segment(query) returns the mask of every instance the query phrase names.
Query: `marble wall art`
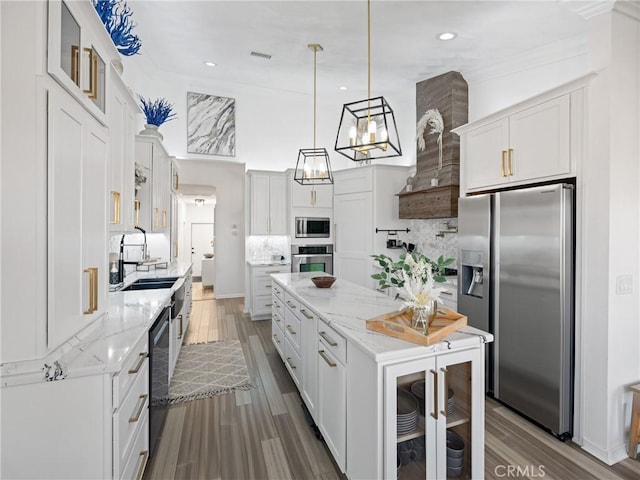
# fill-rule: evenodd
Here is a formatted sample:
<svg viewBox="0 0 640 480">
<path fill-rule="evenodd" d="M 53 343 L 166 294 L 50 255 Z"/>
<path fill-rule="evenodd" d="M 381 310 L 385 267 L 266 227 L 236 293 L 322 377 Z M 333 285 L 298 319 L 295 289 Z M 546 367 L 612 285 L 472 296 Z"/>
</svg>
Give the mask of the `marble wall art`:
<svg viewBox="0 0 640 480">
<path fill-rule="evenodd" d="M 199 93 L 187 92 L 187 152 L 200 154 L 230 156 L 235 156 L 235 99 Z"/>
</svg>

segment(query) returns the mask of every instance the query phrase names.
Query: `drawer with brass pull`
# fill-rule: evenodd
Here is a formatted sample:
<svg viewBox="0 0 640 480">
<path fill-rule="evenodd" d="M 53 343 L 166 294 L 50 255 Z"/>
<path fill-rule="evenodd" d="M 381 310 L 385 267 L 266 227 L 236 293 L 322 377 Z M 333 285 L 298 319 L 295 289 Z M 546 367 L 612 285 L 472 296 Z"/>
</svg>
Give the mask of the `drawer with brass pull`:
<svg viewBox="0 0 640 480">
<path fill-rule="evenodd" d="M 148 336 L 144 335 L 142 339 L 130 350 L 131 352 L 124 361 L 122 370 L 113 377 L 113 404 L 115 408 L 121 404 L 124 398 L 146 364 L 148 364 Z"/>
<path fill-rule="evenodd" d="M 326 346 L 327 350 L 331 352 L 341 363 L 346 363 L 347 348 L 346 345 L 346 339 L 338 333 L 331 327 L 321 319 L 318 323 L 318 339 L 322 341 Z"/>
<path fill-rule="evenodd" d="M 131 388 L 113 414 L 113 431 L 114 453 L 120 465 L 124 464 L 127 456 L 131 449 L 131 444 L 138 429 L 141 428 L 148 431 L 148 426 L 144 424 L 144 420 L 149 409 L 149 365 L 147 360 L 139 371 Z"/>
<path fill-rule="evenodd" d="M 138 480 L 142 479 L 149 456 L 149 450 L 148 429 L 142 428 L 137 431 L 131 444 L 129 455 L 124 461 L 120 463 L 119 475 L 114 474 L 114 478 Z M 141 422 L 144 424 L 148 423 L 148 410 L 145 410 L 141 417 Z"/>
</svg>

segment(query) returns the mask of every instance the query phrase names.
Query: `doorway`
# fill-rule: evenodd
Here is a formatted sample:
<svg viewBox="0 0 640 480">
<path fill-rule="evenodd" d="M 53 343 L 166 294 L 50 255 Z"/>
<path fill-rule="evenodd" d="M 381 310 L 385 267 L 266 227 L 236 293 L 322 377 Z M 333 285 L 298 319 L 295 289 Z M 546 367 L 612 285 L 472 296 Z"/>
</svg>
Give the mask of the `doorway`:
<svg viewBox="0 0 640 480">
<path fill-rule="evenodd" d="M 193 275 L 196 277 L 208 277 L 207 281 L 203 280 L 203 286 L 211 286 L 213 283 L 212 272 L 209 272 L 213 266 L 214 244 L 214 223 L 191 223 L 191 261 L 193 264 Z"/>
</svg>

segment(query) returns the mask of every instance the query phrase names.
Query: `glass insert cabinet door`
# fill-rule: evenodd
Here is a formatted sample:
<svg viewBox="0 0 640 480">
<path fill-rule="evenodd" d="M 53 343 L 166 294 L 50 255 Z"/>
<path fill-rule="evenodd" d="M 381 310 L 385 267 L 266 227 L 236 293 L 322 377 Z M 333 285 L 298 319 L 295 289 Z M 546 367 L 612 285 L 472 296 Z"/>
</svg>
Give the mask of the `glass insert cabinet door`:
<svg viewBox="0 0 640 480">
<path fill-rule="evenodd" d="M 384 479 L 465 479 L 482 478 L 484 473 L 484 396 L 483 347 L 440 354 L 413 361 L 384 366 Z"/>
<path fill-rule="evenodd" d="M 96 44 L 96 34 L 92 32 L 90 27 L 85 26 L 87 12 L 82 10 L 88 7 L 81 2 L 57 0 L 49 0 L 48 5 L 48 32 L 47 67 L 49 74 L 56 79 L 58 83 L 88 108 L 102 123 L 106 123 L 105 110 L 107 66 L 105 62 L 105 55 Z M 94 8 L 88 1 L 89 8 Z M 97 35 L 105 35 L 102 31 Z M 94 12 L 89 11 L 93 16 Z"/>
</svg>

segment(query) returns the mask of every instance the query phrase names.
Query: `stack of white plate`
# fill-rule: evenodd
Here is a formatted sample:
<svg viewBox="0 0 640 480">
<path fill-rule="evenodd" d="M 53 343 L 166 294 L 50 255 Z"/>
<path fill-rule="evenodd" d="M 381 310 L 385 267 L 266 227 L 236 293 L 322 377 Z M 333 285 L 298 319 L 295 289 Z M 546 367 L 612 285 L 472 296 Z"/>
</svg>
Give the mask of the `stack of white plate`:
<svg viewBox="0 0 640 480">
<path fill-rule="evenodd" d="M 447 411 L 447 415 L 452 415 L 455 409 L 455 396 L 454 391 L 450 388 L 449 387 L 448 392 Z"/>
<path fill-rule="evenodd" d="M 415 431 L 418 421 L 418 400 L 409 392 L 401 388 L 397 388 L 397 436 L 405 435 Z"/>
</svg>

